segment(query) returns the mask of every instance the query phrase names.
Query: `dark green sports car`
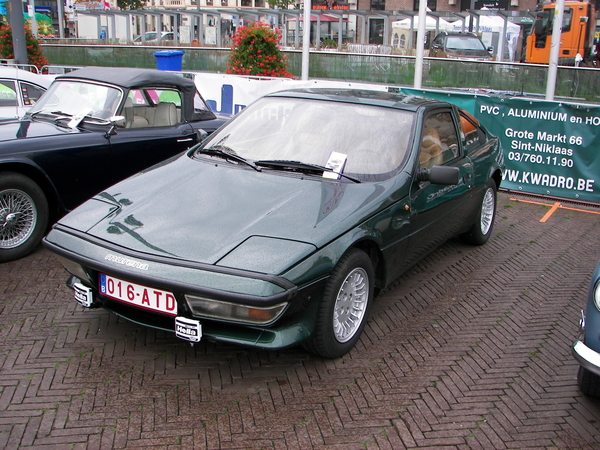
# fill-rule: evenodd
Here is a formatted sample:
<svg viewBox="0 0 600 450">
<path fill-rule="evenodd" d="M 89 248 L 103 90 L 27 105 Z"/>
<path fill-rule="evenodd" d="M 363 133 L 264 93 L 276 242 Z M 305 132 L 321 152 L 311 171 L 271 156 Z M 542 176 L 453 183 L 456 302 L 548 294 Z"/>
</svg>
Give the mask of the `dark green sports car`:
<svg viewBox="0 0 600 450">
<path fill-rule="evenodd" d="M 205 339 L 232 342 L 266 348 L 281 348 L 301 343 L 307 349 L 325 357 L 337 357 L 349 351 L 361 336 L 374 295 L 412 265 L 452 236 L 459 236 L 467 243 L 481 245 L 490 237 L 495 215 L 497 190 L 504 165 L 500 143 L 469 114 L 446 102 L 386 92 L 312 89 L 279 92 L 261 98 L 196 147 L 109 188 L 61 219 L 44 240 L 46 246 L 58 255 L 71 275 L 67 284 L 74 289 L 76 300 L 87 308 L 103 307 L 134 322 L 169 331 L 192 343 Z"/>
</svg>

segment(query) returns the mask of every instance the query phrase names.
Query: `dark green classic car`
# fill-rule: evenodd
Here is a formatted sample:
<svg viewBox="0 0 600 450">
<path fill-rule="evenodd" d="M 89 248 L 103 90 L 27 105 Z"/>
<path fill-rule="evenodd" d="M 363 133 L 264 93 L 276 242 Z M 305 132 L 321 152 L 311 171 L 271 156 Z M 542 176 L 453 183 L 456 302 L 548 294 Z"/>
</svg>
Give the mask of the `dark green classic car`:
<svg viewBox="0 0 600 450">
<path fill-rule="evenodd" d="M 504 164 L 500 144 L 472 116 L 449 103 L 387 92 L 317 89 L 285 91 L 262 97 L 197 146 L 106 190 L 61 219 L 44 240 L 46 246 L 58 255 L 71 275 L 68 282 L 75 292 L 75 299 L 87 308 L 103 307 L 134 322 L 169 331 L 192 343 L 203 338 L 269 348 L 281 348 L 301 343 L 307 349 L 325 357 L 337 357 L 349 351 L 361 336 L 374 295 L 412 265 L 452 236 L 460 236 L 465 242 L 480 245 L 489 240 L 495 215 L 496 194 Z"/>
</svg>

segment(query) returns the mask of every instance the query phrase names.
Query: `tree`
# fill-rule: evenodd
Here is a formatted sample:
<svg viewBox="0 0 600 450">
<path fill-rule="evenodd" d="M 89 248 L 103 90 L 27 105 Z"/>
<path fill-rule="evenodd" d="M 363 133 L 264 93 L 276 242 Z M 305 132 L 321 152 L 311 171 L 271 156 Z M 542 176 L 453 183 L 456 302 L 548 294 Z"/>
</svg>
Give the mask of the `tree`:
<svg viewBox="0 0 600 450">
<path fill-rule="evenodd" d="M 240 27 L 237 31 L 233 38 L 234 45 L 226 73 L 245 75 L 258 75 L 276 77 L 282 77 L 295 78 L 292 74 L 288 72 L 287 65 L 287 59 L 278 46 L 281 36 L 278 30 L 273 30 L 266 24 L 255 21 L 252 25 Z"/>
<path fill-rule="evenodd" d="M 45 56 L 39 43 L 32 33 L 30 26 L 26 25 L 25 28 L 25 35 L 28 63 L 35 66 L 40 70 L 44 65 L 48 65 L 49 63 Z M 14 53 L 12 37 L 12 29 L 10 25 L 4 23 L 0 25 L 0 57 L 7 59 L 14 59 Z"/>
<path fill-rule="evenodd" d="M 297 0 L 268 0 L 268 3 L 270 7 L 274 9 L 276 7 L 279 9 L 289 9 L 289 6 L 295 4 Z"/>
<path fill-rule="evenodd" d="M 145 2 L 141 0 L 117 0 L 117 6 L 122 10 L 139 10 L 144 8 L 144 6 Z"/>
</svg>

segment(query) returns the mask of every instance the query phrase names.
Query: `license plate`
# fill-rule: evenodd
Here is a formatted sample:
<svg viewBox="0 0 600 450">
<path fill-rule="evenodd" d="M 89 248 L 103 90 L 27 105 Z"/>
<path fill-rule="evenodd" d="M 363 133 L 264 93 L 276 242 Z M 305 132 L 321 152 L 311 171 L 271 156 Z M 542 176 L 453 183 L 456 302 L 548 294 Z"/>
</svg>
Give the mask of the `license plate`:
<svg viewBox="0 0 600 450">
<path fill-rule="evenodd" d="M 114 299 L 132 306 L 174 316 L 177 316 L 177 303 L 174 295 L 170 292 L 145 286 L 130 282 L 106 275 L 100 273 L 99 289 L 100 293 L 105 296 Z"/>
</svg>

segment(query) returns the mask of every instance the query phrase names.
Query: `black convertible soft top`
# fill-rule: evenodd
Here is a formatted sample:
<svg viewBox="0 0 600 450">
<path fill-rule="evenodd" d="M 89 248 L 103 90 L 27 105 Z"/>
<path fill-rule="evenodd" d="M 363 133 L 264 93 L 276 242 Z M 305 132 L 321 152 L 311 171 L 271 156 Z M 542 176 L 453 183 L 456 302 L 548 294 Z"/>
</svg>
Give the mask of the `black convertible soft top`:
<svg viewBox="0 0 600 450">
<path fill-rule="evenodd" d="M 203 112 L 196 114 L 194 112 L 194 96 L 196 92 L 196 86 L 193 80 L 176 73 L 152 69 L 148 69 L 117 67 L 92 67 L 90 66 L 67 73 L 56 77 L 56 81 L 72 79 L 77 79 L 112 84 L 120 87 L 124 89 L 133 89 L 145 87 L 170 87 L 178 89 L 182 94 L 184 98 L 183 105 L 183 117 L 187 120 L 203 120 L 216 118 L 212 112 Z"/>
<path fill-rule="evenodd" d="M 186 88 L 195 91 L 195 85 L 193 80 L 184 77 L 175 73 L 153 69 L 128 68 L 116 67 L 86 67 L 55 77 L 59 79 L 78 78 L 93 81 L 110 83 L 121 87 L 131 89 L 143 86 L 156 85 L 170 85 L 175 86 L 185 91 Z"/>
</svg>

